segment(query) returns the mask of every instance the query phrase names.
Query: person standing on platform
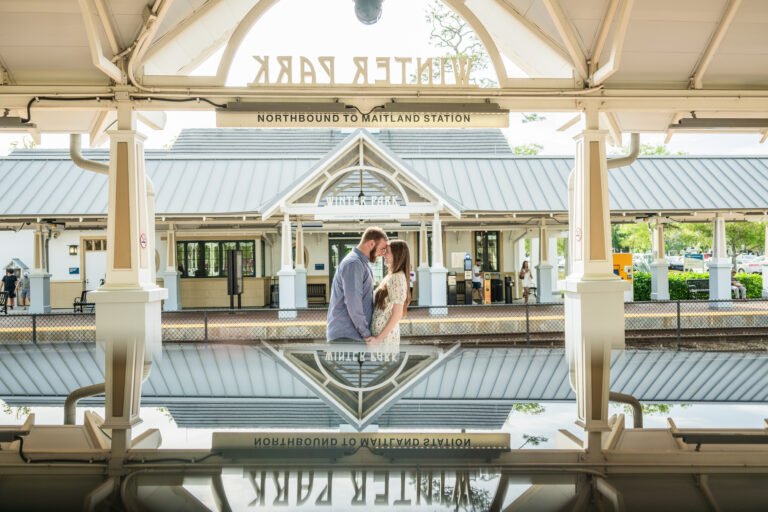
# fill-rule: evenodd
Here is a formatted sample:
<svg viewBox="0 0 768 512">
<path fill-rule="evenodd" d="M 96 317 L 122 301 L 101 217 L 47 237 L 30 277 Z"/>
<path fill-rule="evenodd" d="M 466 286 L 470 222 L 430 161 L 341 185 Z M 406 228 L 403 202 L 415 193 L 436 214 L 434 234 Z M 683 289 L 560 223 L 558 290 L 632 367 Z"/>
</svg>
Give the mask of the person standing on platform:
<svg viewBox="0 0 768 512">
<path fill-rule="evenodd" d="M 21 307 L 29 307 L 30 293 L 29 295 L 30 287 L 30 281 L 28 272 L 24 272 L 23 276 L 19 281 L 19 298 L 18 305 Z"/>
<path fill-rule="evenodd" d="M 386 233 L 379 227 L 369 227 L 364 232 L 360 242 L 339 264 L 333 280 L 327 318 L 327 341 L 362 341 L 372 338 L 370 328 L 373 312 L 373 292 L 374 278 L 371 264 L 386 252 L 388 241 Z"/>
<path fill-rule="evenodd" d="M 473 301 L 482 304 L 483 300 L 483 287 L 482 268 L 481 264 L 482 262 L 480 258 L 477 258 L 474 266 L 472 272 L 472 297 Z"/>
<path fill-rule="evenodd" d="M 521 269 L 519 273 L 519 278 L 522 282 L 523 290 L 523 295 L 525 303 L 528 303 L 531 289 L 534 287 L 533 275 L 529 267 L 529 264 L 527 260 L 525 260 L 522 265 Z"/>
<path fill-rule="evenodd" d="M 2 288 L 0 291 L 7 292 L 7 303 L 9 308 L 13 309 L 14 304 L 14 300 L 16 296 L 16 291 L 17 283 L 18 279 L 13 270 L 9 268 L 10 269 L 6 269 L 6 275 L 2 279 Z"/>
</svg>

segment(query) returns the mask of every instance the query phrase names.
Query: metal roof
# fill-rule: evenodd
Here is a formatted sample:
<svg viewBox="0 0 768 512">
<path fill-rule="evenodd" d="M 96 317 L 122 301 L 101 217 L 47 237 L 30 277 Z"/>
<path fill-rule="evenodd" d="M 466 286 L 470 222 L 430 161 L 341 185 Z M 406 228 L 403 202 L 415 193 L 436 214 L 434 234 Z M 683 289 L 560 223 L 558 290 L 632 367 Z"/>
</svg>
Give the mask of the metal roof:
<svg viewBox="0 0 768 512">
<path fill-rule="evenodd" d="M 207 129 L 183 131 L 173 150 L 146 152 L 146 168 L 156 187 L 156 212 L 160 215 L 188 215 L 262 213 L 267 206 L 281 200 L 295 185 L 352 135 L 336 130 L 299 130 Z M 383 130 L 377 133 L 360 132 L 381 143 L 383 152 L 410 170 L 430 188 L 461 211 L 548 213 L 567 212 L 567 178 L 574 161 L 568 157 L 520 157 L 507 154 L 489 155 L 493 145 L 499 152 L 504 138 L 499 130 Z M 617 212 L 768 210 L 768 157 L 678 156 L 672 157 L 642 157 L 627 167 L 610 171 L 609 193 L 611 209 Z M 64 150 L 18 150 L 0 160 L 0 181 L 14 184 L 17 200 L 0 203 L 0 216 L 52 216 L 105 215 L 107 203 L 107 177 L 76 168 Z M 86 151 L 86 158 L 107 159 L 106 151 Z M 463 154 L 447 155 L 448 146 Z"/>
<path fill-rule="evenodd" d="M 655 402 L 726 402 L 761 403 L 768 400 L 768 354 L 747 352 L 713 352 L 658 350 L 625 350 L 614 352 L 611 369 L 612 390 L 633 394 L 640 400 Z M 162 401 L 168 399 L 316 399 L 315 395 L 261 346 L 214 344 L 181 344 L 165 343 L 161 360 L 156 361 L 149 379 L 142 388 L 144 398 Z M 500 347 L 496 348 L 460 348 L 454 356 L 438 367 L 404 396 L 403 400 L 510 401 L 546 401 L 575 399 L 567 380 L 567 368 L 563 348 L 532 348 Z M 103 381 L 103 356 L 95 344 L 81 343 L 51 344 L 0 344 L 0 398 L 62 398 L 75 388 Z"/>
</svg>

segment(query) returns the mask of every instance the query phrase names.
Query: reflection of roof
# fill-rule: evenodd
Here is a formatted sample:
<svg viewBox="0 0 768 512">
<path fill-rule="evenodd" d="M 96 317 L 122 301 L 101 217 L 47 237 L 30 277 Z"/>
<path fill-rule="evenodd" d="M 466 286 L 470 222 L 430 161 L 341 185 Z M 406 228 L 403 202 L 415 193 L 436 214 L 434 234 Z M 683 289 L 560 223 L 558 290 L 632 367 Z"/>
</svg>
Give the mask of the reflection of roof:
<svg viewBox="0 0 768 512">
<path fill-rule="evenodd" d="M 297 378 L 284 368 L 262 347 L 237 345 L 164 344 L 162 360 L 156 362 L 143 391 L 143 404 L 167 406 L 178 420 L 191 426 L 230 425 L 270 427 L 339 425 L 341 419 Z M 563 349 L 463 348 L 408 392 L 379 418 L 378 424 L 391 427 L 462 426 L 469 428 L 496 428 L 504 422 L 514 402 L 574 400 L 574 395 L 569 386 Z M 745 353 L 627 350 L 614 353 L 611 370 L 612 390 L 630 394 L 643 401 L 658 402 L 706 402 L 761 403 L 768 400 L 768 355 Z M 0 345 L 0 397 L 10 404 L 61 404 L 66 394 L 79 387 L 103 381 L 103 358 L 94 344 L 58 344 L 54 345 Z"/>
<path fill-rule="evenodd" d="M 6 264 L 3 268 L 7 269 L 10 268 L 18 268 L 22 270 L 28 270 L 29 268 L 23 261 L 17 258 L 13 258 L 10 262 Z"/>
<path fill-rule="evenodd" d="M 147 151 L 146 168 L 156 187 L 156 210 L 159 215 L 263 214 L 266 205 L 275 204 L 349 135 L 337 130 L 295 130 L 197 129 L 183 131 L 172 151 Z M 566 213 L 567 178 L 573 163 L 570 157 L 511 157 L 508 144 L 499 130 L 382 130 L 370 136 L 436 194 L 464 212 Z M 739 210 L 765 210 L 768 206 L 768 157 L 642 157 L 630 166 L 610 171 L 610 208 L 616 212 L 633 212 Z M 0 176 L 19 185 L 19 199 L 0 205 L 1 216 L 106 215 L 107 177 L 76 168 L 62 150 L 19 150 L 0 160 Z M 88 158 L 106 158 L 105 151 L 87 151 Z"/>
</svg>

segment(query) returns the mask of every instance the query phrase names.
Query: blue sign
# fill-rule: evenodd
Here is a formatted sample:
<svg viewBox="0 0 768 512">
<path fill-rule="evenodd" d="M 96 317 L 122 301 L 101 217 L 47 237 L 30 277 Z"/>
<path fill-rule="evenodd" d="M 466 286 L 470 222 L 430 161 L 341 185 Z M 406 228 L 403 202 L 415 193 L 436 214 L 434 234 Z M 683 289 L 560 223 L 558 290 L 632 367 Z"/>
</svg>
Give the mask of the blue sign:
<svg viewBox="0 0 768 512">
<path fill-rule="evenodd" d="M 78 267 L 69 267 L 68 271 L 69 275 L 79 275 L 80 273 L 80 268 Z"/>
<path fill-rule="evenodd" d="M 315 270 L 318 271 L 322 271 L 326 268 L 325 267 L 324 263 L 316 263 L 315 266 Z"/>
</svg>

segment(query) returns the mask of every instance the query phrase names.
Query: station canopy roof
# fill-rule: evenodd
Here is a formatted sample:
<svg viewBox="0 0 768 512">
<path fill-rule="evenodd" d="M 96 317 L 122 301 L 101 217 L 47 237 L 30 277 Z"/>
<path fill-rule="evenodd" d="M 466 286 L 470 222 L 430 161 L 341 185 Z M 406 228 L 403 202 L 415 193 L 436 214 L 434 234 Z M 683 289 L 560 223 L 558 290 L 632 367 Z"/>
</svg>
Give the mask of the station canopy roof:
<svg viewBox="0 0 768 512">
<path fill-rule="evenodd" d="M 763 91 L 768 85 L 768 40 L 765 36 L 768 6 L 764 0 L 472 0 L 443 0 L 473 27 L 489 54 L 503 93 L 489 95 L 512 109 L 580 110 L 578 97 L 605 97 L 609 117 L 607 123 L 614 133 L 637 131 L 664 131 L 672 122 L 697 110 L 700 118 L 767 117 Z M 55 0 L 5 0 L 0 3 L 0 86 L 18 87 L 0 105 L 23 117 L 27 99 L 44 93 L 114 95 L 113 84 L 128 82 L 124 71 L 129 59 L 136 93 L 161 95 L 171 91 L 224 89 L 232 58 L 246 35 L 279 0 Z M 100 133 L 112 122 L 102 114 L 115 107 L 105 102 L 99 107 L 37 107 L 34 120 L 38 131 Z M 190 76 L 194 68 L 219 51 L 223 56 L 214 76 Z M 547 93 L 548 103 L 525 97 L 527 108 L 517 101 L 514 91 Z M 504 62 L 512 62 L 529 77 L 520 79 Z M 611 103 L 616 97 L 635 99 L 632 106 Z M 208 105 L 170 105 L 166 108 L 212 108 Z M 159 127 L 163 123 L 161 116 L 149 116 Z M 412 93 L 395 94 L 417 99 L 416 88 Z M 749 131 L 766 131 L 758 126 Z M 339 96 L 329 88 L 330 97 Z"/>
<path fill-rule="evenodd" d="M 288 193 L 311 174 L 321 172 L 323 159 L 341 145 L 364 138 L 422 182 L 435 198 L 455 206 L 463 219 L 472 220 L 475 214 L 487 217 L 530 217 L 554 215 L 567 218 L 567 179 L 574 162 L 571 157 L 515 156 L 499 130 L 394 130 L 341 132 L 337 130 L 184 129 L 171 149 L 146 151 L 146 169 L 156 188 L 156 215 L 174 217 L 260 215 L 271 205 L 283 201 Z M 610 206 L 615 216 L 643 217 L 661 213 L 683 217 L 699 212 L 726 211 L 761 219 L 768 207 L 768 157 L 731 157 L 674 156 L 670 157 L 642 157 L 630 166 L 610 171 Z M 0 161 L 0 181 L 13 184 L 14 200 L 0 203 L 0 219 L 34 218 L 103 217 L 107 208 L 107 177 L 75 167 L 65 150 L 18 149 Z M 109 158 L 106 150 L 87 150 L 84 156 L 98 160 Z"/>
</svg>

